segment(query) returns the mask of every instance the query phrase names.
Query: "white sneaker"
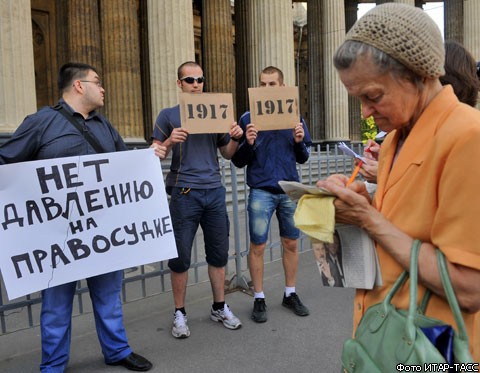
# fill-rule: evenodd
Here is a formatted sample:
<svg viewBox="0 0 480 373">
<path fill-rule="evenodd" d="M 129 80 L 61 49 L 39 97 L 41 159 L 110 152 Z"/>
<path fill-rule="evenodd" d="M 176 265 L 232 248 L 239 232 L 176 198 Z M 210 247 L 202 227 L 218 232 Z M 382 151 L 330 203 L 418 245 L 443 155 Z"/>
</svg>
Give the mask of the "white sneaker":
<svg viewBox="0 0 480 373">
<path fill-rule="evenodd" d="M 182 339 L 190 336 L 190 331 L 187 324 L 187 316 L 185 315 L 180 311 L 176 311 L 174 315 L 173 325 L 172 330 L 172 335 L 176 338 Z"/>
<path fill-rule="evenodd" d="M 226 305 L 225 303 L 223 311 L 222 309 L 215 311 L 212 307 L 210 317 L 212 321 L 222 322 L 225 327 L 232 330 L 239 329 L 242 325 L 240 320 L 232 313 L 227 304 Z"/>
</svg>

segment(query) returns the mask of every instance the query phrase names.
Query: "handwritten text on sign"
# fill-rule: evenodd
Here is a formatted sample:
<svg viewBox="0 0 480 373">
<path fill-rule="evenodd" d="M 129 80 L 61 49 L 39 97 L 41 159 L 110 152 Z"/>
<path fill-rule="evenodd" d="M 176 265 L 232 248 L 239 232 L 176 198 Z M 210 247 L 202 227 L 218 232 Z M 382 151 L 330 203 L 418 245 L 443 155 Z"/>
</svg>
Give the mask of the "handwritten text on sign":
<svg viewBox="0 0 480 373">
<path fill-rule="evenodd" d="M 289 129 L 294 128 L 300 121 L 298 105 L 298 87 L 268 87 L 270 88 L 261 87 L 259 88 L 249 88 L 249 98 L 251 122 L 255 124 L 256 128 L 260 130 Z"/>
<path fill-rule="evenodd" d="M 151 149 L 139 150 L 27 162 L 0 166 L 0 238 L 2 245 L 0 252 L 0 267 L 9 298 L 11 299 L 50 287 L 104 273 L 168 259 L 177 256 L 173 230 L 163 180 L 160 162 Z"/>
<path fill-rule="evenodd" d="M 233 98 L 231 93 L 203 93 L 199 94 L 181 93 L 179 94 L 181 121 L 181 126 L 186 129 L 190 134 L 201 133 L 229 133 L 231 124 L 235 121 L 233 111 Z"/>
</svg>

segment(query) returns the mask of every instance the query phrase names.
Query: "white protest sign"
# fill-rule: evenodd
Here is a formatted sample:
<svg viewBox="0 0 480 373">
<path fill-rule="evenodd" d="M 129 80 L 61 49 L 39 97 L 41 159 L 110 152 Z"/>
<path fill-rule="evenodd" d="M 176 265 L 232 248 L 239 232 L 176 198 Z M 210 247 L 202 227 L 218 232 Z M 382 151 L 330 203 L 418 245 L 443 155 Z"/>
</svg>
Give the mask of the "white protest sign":
<svg viewBox="0 0 480 373">
<path fill-rule="evenodd" d="M 15 298 L 37 291 L 65 283 L 113 271 L 176 257 L 177 253 L 160 162 L 152 149 L 138 150 L 18 163 L 0 166 L 0 267 L 9 299 Z"/>
</svg>

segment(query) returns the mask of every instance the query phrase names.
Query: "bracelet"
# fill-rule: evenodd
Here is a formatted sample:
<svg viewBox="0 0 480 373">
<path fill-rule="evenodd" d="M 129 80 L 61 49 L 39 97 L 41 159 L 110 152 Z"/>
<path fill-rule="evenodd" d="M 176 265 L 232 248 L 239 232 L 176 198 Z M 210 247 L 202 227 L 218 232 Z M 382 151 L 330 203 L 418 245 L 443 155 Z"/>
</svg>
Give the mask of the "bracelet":
<svg viewBox="0 0 480 373">
<path fill-rule="evenodd" d="M 235 142 L 239 142 L 240 140 L 241 139 L 237 139 L 233 137 L 230 137 L 231 140 Z"/>
</svg>

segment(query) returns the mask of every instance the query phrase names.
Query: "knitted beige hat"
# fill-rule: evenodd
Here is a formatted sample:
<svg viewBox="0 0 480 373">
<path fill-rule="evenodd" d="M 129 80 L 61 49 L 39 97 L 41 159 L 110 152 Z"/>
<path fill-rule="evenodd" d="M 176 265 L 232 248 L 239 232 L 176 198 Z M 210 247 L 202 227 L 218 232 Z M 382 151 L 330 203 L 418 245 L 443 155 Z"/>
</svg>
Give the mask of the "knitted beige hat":
<svg viewBox="0 0 480 373">
<path fill-rule="evenodd" d="M 437 78 L 445 74 L 444 67 L 445 54 L 443 40 L 440 30 L 433 20 L 420 8 L 400 3 L 385 3 L 372 9 L 356 22 L 346 35 L 346 40 L 353 40 L 368 44 L 382 51 L 398 61 L 422 77 Z"/>
</svg>

